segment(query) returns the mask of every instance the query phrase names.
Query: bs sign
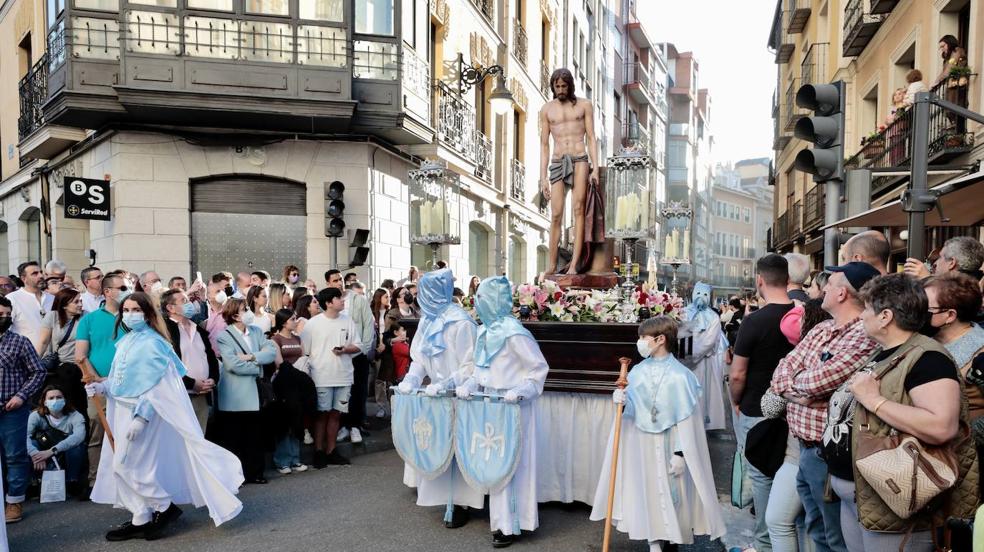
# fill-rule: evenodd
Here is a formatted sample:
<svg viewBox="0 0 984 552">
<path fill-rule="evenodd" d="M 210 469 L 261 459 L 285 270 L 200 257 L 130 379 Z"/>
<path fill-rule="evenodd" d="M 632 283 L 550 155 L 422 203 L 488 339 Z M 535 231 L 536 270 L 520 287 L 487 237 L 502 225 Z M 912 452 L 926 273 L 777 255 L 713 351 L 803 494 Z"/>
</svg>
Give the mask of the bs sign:
<svg viewBox="0 0 984 552">
<path fill-rule="evenodd" d="M 66 176 L 64 182 L 64 216 L 69 219 L 82 219 L 110 221 L 110 187 L 109 182 L 103 180 L 79 178 Z"/>
</svg>

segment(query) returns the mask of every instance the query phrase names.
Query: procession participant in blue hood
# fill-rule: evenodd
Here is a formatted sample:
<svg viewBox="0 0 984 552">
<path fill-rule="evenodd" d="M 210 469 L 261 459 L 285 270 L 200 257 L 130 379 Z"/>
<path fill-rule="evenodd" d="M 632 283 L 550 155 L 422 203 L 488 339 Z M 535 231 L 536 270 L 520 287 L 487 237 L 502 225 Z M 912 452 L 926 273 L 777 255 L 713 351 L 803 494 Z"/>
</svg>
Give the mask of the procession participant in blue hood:
<svg viewBox="0 0 984 552">
<path fill-rule="evenodd" d="M 726 428 L 723 363 L 728 344 L 721 325 L 719 316 L 710 307 L 712 286 L 699 281 L 694 287 L 691 304 L 683 310 L 684 320 L 679 337 L 693 337 L 692 354 L 684 360 L 695 374 L 698 382 L 704 392 L 702 401 L 703 421 L 706 430 L 721 430 Z"/>
<path fill-rule="evenodd" d="M 493 534 L 493 547 L 507 547 L 522 530 L 533 531 L 538 527 L 538 516 L 536 486 L 536 421 L 533 401 L 542 394 L 548 366 L 539 346 L 532 336 L 512 314 L 513 296 L 509 280 L 503 276 L 482 280 L 475 297 L 475 308 L 483 324 L 479 329 L 474 354 L 474 375 L 458 387 L 457 396 L 465 400 L 480 387 L 487 393 L 501 394 L 507 402 L 520 402 L 521 446 L 518 464 L 510 483 L 489 496 L 490 523 Z"/>
<path fill-rule="evenodd" d="M 476 330 L 476 324 L 469 314 L 452 301 L 454 280 L 451 269 L 439 269 L 422 275 L 418 283 L 417 301 L 421 310 L 421 318 L 410 348 L 411 363 L 407 374 L 397 389 L 406 394 L 419 389 L 425 376 L 429 377 L 430 383 L 425 389 L 426 395 L 433 396 L 454 389 L 457 384 L 465 380 L 473 372 L 473 352 Z M 450 520 L 444 522 L 447 528 L 459 528 L 468 521 L 467 507 L 481 509 L 484 504 L 484 496 L 465 482 L 453 461 L 447 470 L 435 479 L 428 480 L 421 477 L 409 465 L 404 468 L 404 484 L 418 488 L 417 504 L 421 506 L 442 506 L 447 504 L 450 496 L 455 506 Z"/>
<path fill-rule="evenodd" d="M 726 529 L 716 492 L 701 414 L 701 388 L 692 372 L 672 356 L 677 346 L 677 322 L 666 315 L 644 321 L 639 328 L 638 352 L 645 359 L 632 368 L 628 376 L 628 388 L 614 391 L 613 402 L 625 405 L 620 439 L 612 524 L 633 539 L 650 541 L 650 552 L 660 552 L 662 542 L 691 544 L 695 534 L 708 535 L 713 540 L 725 534 Z M 606 520 L 614 435 L 614 423 L 589 519 Z"/>
<path fill-rule="evenodd" d="M 117 321 L 117 330 L 130 330 L 118 343 L 109 376 L 103 381 L 87 384 L 88 395 L 107 395 L 107 419 L 115 439 L 115 452 L 106 436 L 102 449 L 96 481 L 90 497 L 93 502 L 126 508 L 132 515 L 132 520 L 105 534 L 108 541 L 119 541 L 140 538 L 151 540 L 161 536 L 161 531 L 182 513 L 176 504 L 190 503 L 197 507 L 207 506 L 214 523 L 218 525 L 235 517 L 243 508 L 236 495 L 244 479 L 241 464 L 235 455 L 205 439 L 182 381 L 185 368 L 167 339 L 162 318 L 149 297 L 143 293 L 133 293 L 123 302 Z"/>
</svg>

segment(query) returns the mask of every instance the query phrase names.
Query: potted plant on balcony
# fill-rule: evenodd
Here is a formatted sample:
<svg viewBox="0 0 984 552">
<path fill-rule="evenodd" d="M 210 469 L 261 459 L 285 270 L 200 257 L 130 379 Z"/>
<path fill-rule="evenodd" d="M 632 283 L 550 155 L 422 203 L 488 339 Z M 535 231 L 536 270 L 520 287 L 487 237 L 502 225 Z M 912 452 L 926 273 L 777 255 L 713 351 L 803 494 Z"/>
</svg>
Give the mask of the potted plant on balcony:
<svg viewBox="0 0 984 552">
<path fill-rule="evenodd" d="M 966 66 L 955 66 L 950 69 L 948 82 L 948 86 L 953 87 L 964 87 L 968 85 L 970 76 L 973 74 L 970 68 Z"/>
</svg>

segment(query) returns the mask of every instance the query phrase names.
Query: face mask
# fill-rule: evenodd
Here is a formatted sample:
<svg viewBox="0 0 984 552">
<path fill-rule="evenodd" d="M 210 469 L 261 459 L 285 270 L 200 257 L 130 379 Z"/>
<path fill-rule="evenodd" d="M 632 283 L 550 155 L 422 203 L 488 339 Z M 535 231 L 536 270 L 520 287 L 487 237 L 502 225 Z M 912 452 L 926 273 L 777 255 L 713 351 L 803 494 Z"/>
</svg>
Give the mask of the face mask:
<svg viewBox="0 0 984 552">
<path fill-rule="evenodd" d="M 928 337 L 935 337 L 940 331 L 942 327 L 936 327 L 931 324 L 931 318 L 928 319 L 920 330 L 921 334 Z"/>
<path fill-rule="evenodd" d="M 235 292 L 232 286 L 228 285 L 225 289 L 225 293 L 227 297 L 235 294 Z"/>
<path fill-rule="evenodd" d="M 293 275 L 289 277 L 289 282 L 292 284 L 296 284 L 299 280 L 299 276 Z"/>
<path fill-rule="evenodd" d="M 159 294 L 163 291 L 164 285 L 159 281 L 153 283 L 150 287 L 150 291 L 155 294 Z"/>
<path fill-rule="evenodd" d="M 45 401 L 45 404 L 49 411 L 53 413 L 60 413 L 63 409 L 65 405 L 65 398 L 57 398 L 55 399 L 50 399 Z"/>
<path fill-rule="evenodd" d="M 225 303 L 228 298 L 227 292 L 220 290 L 215 294 L 214 299 L 215 302 L 221 305 Z"/>
<path fill-rule="evenodd" d="M 132 330 L 140 330 L 148 325 L 142 312 L 124 312 L 122 316 L 122 320 L 125 325 Z"/>
<path fill-rule="evenodd" d="M 12 317 L 4 317 L 0 319 L 0 334 L 4 333 L 8 331 L 12 324 Z"/>
<path fill-rule="evenodd" d="M 255 316 L 253 312 L 246 310 L 241 317 L 241 321 L 244 325 L 248 326 L 252 325 L 255 321 Z"/>
<path fill-rule="evenodd" d="M 198 308 L 197 303 L 187 302 L 182 307 L 182 313 L 185 318 L 190 318 L 198 314 Z"/>
<path fill-rule="evenodd" d="M 648 358 L 651 354 L 650 342 L 642 338 L 637 341 L 637 348 L 638 352 L 642 358 Z"/>
</svg>

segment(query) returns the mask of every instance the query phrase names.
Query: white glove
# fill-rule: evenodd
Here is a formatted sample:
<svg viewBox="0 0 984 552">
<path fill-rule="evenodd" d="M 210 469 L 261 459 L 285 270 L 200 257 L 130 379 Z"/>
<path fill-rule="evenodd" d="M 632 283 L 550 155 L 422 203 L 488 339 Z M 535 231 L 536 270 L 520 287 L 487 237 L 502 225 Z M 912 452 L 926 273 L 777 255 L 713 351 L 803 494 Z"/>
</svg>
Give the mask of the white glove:
<svg viewBox="0 0 984 552">
<path fill-rule="evenodd" d="M 685 462 L 683 457 L 675 454 L 671 457 L 668 474 L 674 477 L 680 477 L 684 473 L 685 467 Z"/>
<path fill-rule="evenodd" d="M 505 393 L 503 398 L 504 402 L 511 403 L 518 403 L 520 396 L 516 389 L 510 389 Z"/>
<path fill-rule="evenodd" d="M 415 389 L 413 385 L 408 381 L 404 380 L 399 384 L 397 389 L 399 393 L 404 394 L 411 394 Z"/>
<path fill-rule="evenodd" d="M 126 435 L 126 439 L 131 442 L 136 440 L 145 428 L 148 422 L 140 417 L 138 416 L 133 418 L 129 425 L 129 427 Z"/>
<path fill-rule="evenodd" d="M 444 386 L 437 384 L 429 384 L 425 389 L 425 394 L 430 397 L 435 397 L 440 394 L 444 392 Z"/>
<path fill-rule="evenodd" d="M 105 385 L 101 382 L 94 382 L 85 385 L 87 397 L 101 396 L 105 395 L 106 391 Z"/>
<path fill-rule="evenodd" d="M 476 381 L 472 378 L 468 378 L 465 382 L 457 386 L 455 392 L 458 399 L 465 400 L 469 400 L 477 387 Z"/>
<path fill-rule="evenodd" d="M 508 390 L 503 397 L 504 402 L 515 403 L 521 399 L 528 399 L 536 397 L 538 393 L 538 389 L 533 382 L 528 380 L 521 384 Z"/>
<path fill-rule="evenodd" d="M 614 404 L 625 404 L 627 395 L 625 390 L 621 388 L 618 388 L 613 391 L 612 398 Z"/>
</svg>

